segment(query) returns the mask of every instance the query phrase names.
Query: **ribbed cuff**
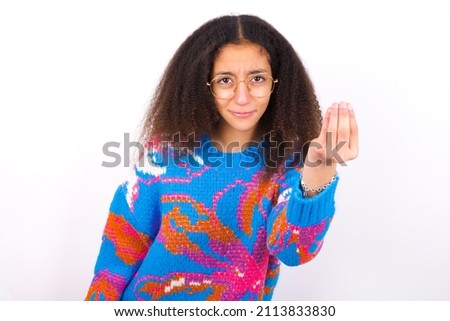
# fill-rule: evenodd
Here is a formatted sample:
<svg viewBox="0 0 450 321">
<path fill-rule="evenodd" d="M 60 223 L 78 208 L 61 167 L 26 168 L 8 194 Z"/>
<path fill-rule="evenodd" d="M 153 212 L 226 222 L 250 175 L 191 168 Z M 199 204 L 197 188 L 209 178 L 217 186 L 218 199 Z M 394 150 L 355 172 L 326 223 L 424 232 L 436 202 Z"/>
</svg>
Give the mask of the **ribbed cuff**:
<svg viewBox="0 0 450 321">
<path fill-rule="evenodd" d="M 323 190 L 313 197 L 305 197 L 300 189 L 299 184 L 296 185 L 291 194 L 287 208 L 287 218 L 288 222 L 296 226 L 305 227 L 320 223 L 325 218 L 332 218 L 335 212 L 334 197 L 339 177 L 336 177 L 336 180 L 330 184 L 327 188 Z"/>
</svg>

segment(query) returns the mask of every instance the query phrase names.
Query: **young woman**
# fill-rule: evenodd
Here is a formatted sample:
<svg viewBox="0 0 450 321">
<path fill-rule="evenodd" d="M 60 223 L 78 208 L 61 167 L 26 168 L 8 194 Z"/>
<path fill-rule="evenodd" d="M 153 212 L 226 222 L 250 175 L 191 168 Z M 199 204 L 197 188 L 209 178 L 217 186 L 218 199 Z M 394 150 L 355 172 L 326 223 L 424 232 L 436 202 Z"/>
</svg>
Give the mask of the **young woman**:
<svg viewBox="0 0 450 321">
<path fill-rule="evenodd" d="M 206 23 L 185 40 L 170 62 L 157 88 L 143 126 L 142 139 L 146 146 L 129 179 L 118 188 L 111 205 L 95 270 L 95 274 L 87 295 L 86 300 L 270 300 L 278 279 L 280 262 L 291 266 L 306 263 L 318 254 L 335 211 L 334 196 L 337 183 L 336 165 L 356 158 L 358 151 L 358 133 L 353 110 L 350 104 L 343 102 L 333 104 L 327 111 L 323 120 L 311 81 L 297 54 L 287 40 L 268 23 L 253 15 L 232 15 L 216 18 Z"/>
</svg>

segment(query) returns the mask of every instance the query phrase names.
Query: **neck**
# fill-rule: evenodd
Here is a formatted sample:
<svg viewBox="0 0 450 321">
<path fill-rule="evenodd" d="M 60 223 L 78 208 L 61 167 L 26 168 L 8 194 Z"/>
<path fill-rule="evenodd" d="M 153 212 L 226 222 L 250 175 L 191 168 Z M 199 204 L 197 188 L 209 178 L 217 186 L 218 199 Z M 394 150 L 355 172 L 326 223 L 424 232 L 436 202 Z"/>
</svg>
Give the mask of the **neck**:
<svg viewBox="0 0 450 321">
<path fill-rule="evenodd" d="M 217 149 L 224 152 L 239 152 L 246 149 L 250 143 L 254 142 L 257 138 L 257 131 L 253 129 L 249 131 L 236 131 L 238 130 L 228 128 L 224 130 L 223 126 L 219 125 L 216 130 L 214 130 L 211 136 L 211 140 Z"/>
</svg>

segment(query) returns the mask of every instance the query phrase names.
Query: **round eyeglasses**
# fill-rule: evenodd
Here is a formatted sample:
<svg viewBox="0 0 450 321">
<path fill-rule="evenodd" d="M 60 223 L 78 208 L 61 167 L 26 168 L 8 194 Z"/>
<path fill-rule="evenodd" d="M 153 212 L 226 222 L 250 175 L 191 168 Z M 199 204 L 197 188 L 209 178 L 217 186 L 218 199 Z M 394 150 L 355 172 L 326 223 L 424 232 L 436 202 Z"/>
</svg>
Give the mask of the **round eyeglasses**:
<svg viewBox="0 0 450 321">
<path fill-rule="evenodd" d="M 238 80 L 234 77 L 230 75 L 226 74 L 221 74 L 212 79 L 211 81 L 205 84 L 210 87 L 211 92 L 216 98 L 223 99 L 231 99 L 235 95 L 237 88 L 241 82 L 244 82 L 251 96 L 258 98 L 262 98 L 266 97 L 272 93 L 274 89 L 275 85 L 278 81 L 278 79 L 274 79 L 268 74 L 264 73 L 252 74 L 254 75 L 249 76 L 247 80 Z"/>
</svg>

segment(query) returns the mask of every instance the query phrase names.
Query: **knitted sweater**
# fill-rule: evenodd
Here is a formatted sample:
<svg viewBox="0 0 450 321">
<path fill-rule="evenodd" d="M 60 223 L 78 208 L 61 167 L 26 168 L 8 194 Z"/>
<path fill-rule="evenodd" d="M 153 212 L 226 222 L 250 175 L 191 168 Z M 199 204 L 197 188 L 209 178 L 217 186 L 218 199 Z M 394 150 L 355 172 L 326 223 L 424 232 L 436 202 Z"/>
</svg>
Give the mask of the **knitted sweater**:
<svg viewBox="0 0 450 321">
<path fill-rule="evenodd" d="M 242 152 L 223 153 L 214 148 L 208 137 L 204 137 L 200 146 L 178 160 L 172 147 L 162 148 L 155 145 L 135 167 L 128 180 L 118 187 L 111 204 L 93 277 L 86 300 L 271 300 L 279 275 L 280 261 L 289 266 L 299 265 L 309 261 L 317 255 L 334 213 L 334 196 L 337 180 L 316 196 L 309 198 L 303 197 L 299 185 L 301 167 L 290 168 L 283 174 L 277 174 L 268 179 L 263 176 L 264 171 L 261 147 L 255 143 Z"/>
</svg>

